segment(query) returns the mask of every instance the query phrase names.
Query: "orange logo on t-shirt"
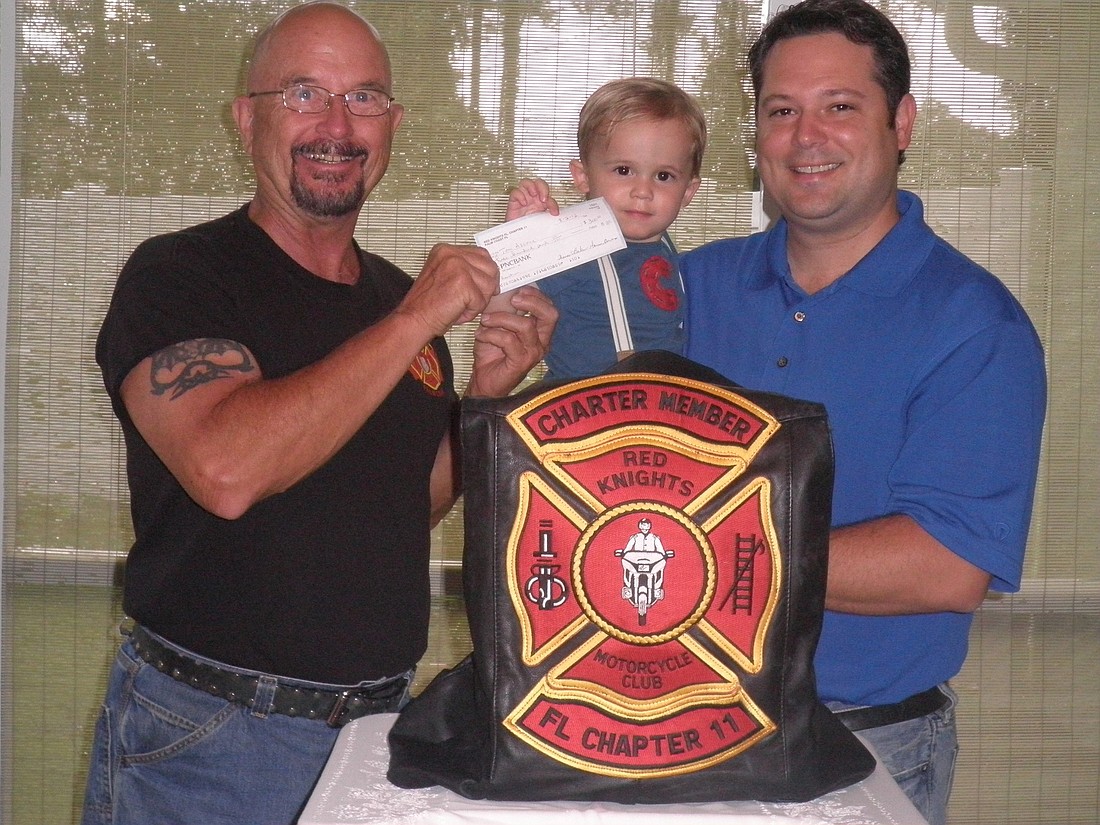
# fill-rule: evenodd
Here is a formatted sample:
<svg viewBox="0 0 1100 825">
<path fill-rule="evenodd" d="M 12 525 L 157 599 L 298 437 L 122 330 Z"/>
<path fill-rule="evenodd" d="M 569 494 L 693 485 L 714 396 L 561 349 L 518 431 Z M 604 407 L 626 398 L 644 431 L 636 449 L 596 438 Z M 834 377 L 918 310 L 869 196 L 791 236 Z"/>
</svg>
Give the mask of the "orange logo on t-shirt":
<svg viewBox="0 0 1100 825">
<path fill-rule="evenodd" d="M 426 344 L 415 357 L 409 368 L 409 373 L 432 393 L 438 393 L 443 383 L 443 372 L 438 357 L 431 344 Z"/>
</svg>

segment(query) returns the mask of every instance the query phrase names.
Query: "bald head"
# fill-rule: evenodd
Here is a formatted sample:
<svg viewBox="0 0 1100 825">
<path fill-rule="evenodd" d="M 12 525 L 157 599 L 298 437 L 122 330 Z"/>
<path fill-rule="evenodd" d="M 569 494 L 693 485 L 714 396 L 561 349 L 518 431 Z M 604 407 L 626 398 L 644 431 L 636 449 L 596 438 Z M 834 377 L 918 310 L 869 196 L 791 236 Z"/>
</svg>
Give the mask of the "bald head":
<svg viewBox="0 0 1100 825">
<path fill-rule="evenodd" d="M 385 88 L 388 92 L 393 84 L 388 53 L 376 28 L 362 16 L 343 5 L 332 0 L 312 0 L 291 8 L 281 14 L 259 32 L 255 39 L 247 77 L 249 91 L 255 91 L 266 83 L 273 73 L 278 74 L 278 53 L 305 33 L 333 29 L 350 30 L 360 29 L 363 37 L 379 51 L 385 67 Z M 280 48 L 282 41 L 289 42 Z"/>
</svg>

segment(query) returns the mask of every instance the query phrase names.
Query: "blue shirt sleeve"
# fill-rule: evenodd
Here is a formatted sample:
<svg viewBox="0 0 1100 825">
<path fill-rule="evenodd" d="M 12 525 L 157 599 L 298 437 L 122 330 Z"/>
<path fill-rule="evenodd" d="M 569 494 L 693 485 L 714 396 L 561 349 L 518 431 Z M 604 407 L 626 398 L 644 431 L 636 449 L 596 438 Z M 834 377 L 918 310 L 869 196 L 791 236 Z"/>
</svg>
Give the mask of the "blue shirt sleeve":
<svg viewBox="0 0 1100 825">
<path fill-rule="evenodd" d="M 1019 587 L 1032 505 L 1046 402 L 1046 381 L 1041 346 L 1029 322 L 1005 321 L 981 329 L 930 365 L 919 385 L 913 388 L 906 427 L 908 434 L 889 473 L 890 499 L 887 510 L 909 515 L 942 544 L 993 576 L 993 589 L 1015 592 Z"/>
</svg>

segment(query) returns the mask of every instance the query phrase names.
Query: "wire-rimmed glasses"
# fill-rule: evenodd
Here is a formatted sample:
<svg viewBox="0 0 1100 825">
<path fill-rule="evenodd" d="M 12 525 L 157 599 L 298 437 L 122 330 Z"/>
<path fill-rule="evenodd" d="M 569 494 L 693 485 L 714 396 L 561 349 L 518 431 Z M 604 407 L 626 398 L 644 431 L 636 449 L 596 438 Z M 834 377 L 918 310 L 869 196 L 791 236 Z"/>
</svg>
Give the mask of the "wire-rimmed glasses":
<svg viewBox="0 0 1100 825">
<path fill-rule="evenodd" d="M 309 114 L 318 114 L 327 110 L 334 98 L 342 99 L 351 115 L 366 117 L 379 116 L 387 112 L 395 98 L 380 90 L 371 88 L 355 89 L 343 94 L 335 93 L 322 87 L 308 84 L 294 84 L 283 89 L 248 93 L 249 98 L 268 95 L 281 95 L 283 105 L 287 108 L 300 113 Z"/>
</svg>

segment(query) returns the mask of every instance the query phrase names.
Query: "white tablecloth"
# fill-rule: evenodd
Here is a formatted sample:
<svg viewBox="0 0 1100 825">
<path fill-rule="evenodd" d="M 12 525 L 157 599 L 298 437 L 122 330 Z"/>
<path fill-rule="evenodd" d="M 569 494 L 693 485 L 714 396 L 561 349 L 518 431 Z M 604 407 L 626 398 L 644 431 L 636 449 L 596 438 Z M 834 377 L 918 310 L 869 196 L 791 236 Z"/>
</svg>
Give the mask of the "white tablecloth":
<svg viewBox="0 0 1100 825">
<path fill-rule="evenodd" d="M 654 821 L 667 825 L 884 825 L 928 825 L 881 765 L 865 781 L 806 803 L 784 804 L 753 802 L 698 803 L 667 805 L 628 805 L 600 802 L 511 802 L 468 800 L 444 788 L 400 789 L 386 780 L 389 757 L 386 735 L 397 715 L 383 714 L 360 718 L 344 727 L 319 782 L 298 825 L 346 825 L 357 822 L 372 825 L 552 825 L 604 825 L 643 825 Z"/>
</svg>

